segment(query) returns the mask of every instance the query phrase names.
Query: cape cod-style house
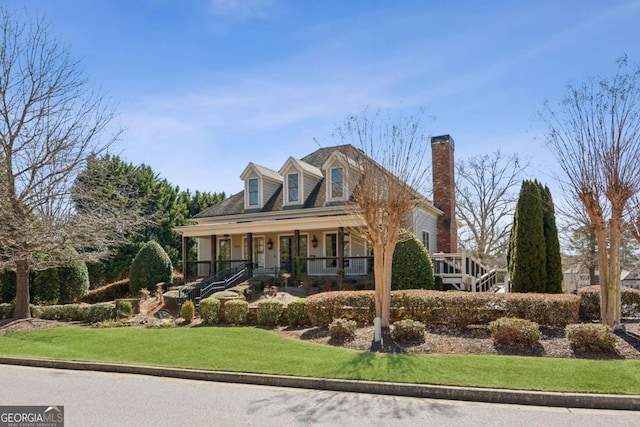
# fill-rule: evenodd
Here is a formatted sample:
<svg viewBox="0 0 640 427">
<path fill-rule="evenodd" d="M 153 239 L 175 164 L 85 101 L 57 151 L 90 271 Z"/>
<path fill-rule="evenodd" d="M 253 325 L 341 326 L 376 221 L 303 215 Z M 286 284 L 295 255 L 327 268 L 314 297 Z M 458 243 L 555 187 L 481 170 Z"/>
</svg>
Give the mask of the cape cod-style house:
<svg viewBox="0 0 640 427">
<path fill-rule="evenodd" d="M 183 251 L 183 273 L 185 277 L 205 277 L 200 286 L 199 297 L 250 276 L 286 272 L 295 275 L 296 268 L 302 269 L 307 276 L 362 276 L 372 274 L 373 267 L 372 254 L 366 242 L 355 233 L 349 232 L 364 224 L 355 211 L 345 208 L 352 190 L 348 176 L 353 167 L 355 156 L 363 156 L 362 152 L 352 145 L 342 145 L 320 149 L 300 159 L 288 157 L 277 171 L 252 162 L 239 174 L 244 183 L 244 190 L 192 217 L 194 224 L 176 228 L 183 237 L 183 248 L 187 248 L 189 239 L 197 239 L 197 260 L 188 260 L 187 251 Z M 471 290 L 483 289 L 490 285 L 487 269 L 457 251 L 457 231 L 455 218 L 454 141 L 448 134 L 431 138 L 433 182 L 433 201 L 423 198 L 423 203 L 413 211 L 406 225 L 420 239 L 431 253 L 436 271 L 452 288 Z"/>
</svg>

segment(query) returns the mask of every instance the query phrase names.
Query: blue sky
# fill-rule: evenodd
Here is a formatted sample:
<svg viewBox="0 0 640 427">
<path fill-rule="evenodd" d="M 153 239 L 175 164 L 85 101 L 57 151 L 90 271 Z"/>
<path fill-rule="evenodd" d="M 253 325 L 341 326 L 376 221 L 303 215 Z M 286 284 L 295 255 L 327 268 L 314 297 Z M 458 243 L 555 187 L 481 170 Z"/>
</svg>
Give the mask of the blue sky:
<svg viewBox="0 0 640 427">
<path fill-rule="evenodd" d="M 3 0 L 5 8 L 23 8 L 41 13 L 82 64 L 85 74 L 116 103 L 119 114 L 114 124 L 125 130 L 114 151 L 133 164 L 147 163 L 163 177 L 184 189 L 235 193 L 243 188 L 239 176 L 249 161 L 278 170 L 290 155 L 300 158 L 321 146 L 335 145 L 332 131 L 349 115 L 368 107 L 387 109 L 394 114 L 414 113 L 418 107 L 424 108 L 426 128 L 433 135 L 449 133 L 455 139 L 457 159 L 499 150 L 518 153 L 532 161 L 532 176 L 549 182 L 553 163 L 541 140 L 543 127 L 536 117 L 545 99 L 559 99 L 569 81 L 613 72 L 616 58 L 626 52 L 631 62 L 640 63 L 640 1 L 470 1 L 410 1 L 178 0 Z"/>
</svg>

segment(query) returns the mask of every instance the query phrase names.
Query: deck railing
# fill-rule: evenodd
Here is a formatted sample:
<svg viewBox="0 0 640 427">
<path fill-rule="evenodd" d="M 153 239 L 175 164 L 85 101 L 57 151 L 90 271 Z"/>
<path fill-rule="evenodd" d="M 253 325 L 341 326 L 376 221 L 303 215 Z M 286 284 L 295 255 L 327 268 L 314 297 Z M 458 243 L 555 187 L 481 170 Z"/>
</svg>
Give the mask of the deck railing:
<svg viewBox="0 0 640 427">
<path fill-rule="evenodd" d="M 443 278 L 443 282 L 448 288 L 462 291 L 481 292 L 485 292 L 494 290 L 498 284 L 498 270 L 489 268 L 476 259 L 472 257 L 467 256 L 465 252 L 452 254 L 438 253 L 431 255 L 434 266 L 434 273 Z"/>
</svg>

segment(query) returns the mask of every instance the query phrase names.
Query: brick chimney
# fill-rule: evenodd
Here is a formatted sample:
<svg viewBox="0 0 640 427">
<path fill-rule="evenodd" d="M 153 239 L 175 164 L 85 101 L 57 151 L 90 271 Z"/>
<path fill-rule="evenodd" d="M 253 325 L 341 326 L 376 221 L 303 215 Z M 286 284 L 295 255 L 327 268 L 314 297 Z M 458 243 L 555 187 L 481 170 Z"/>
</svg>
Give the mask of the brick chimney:
<svg viewBox="0 0 640 427">
<path fill-rule="evenodd" d="M 456 204 L 455 191 L 454 140 L 448 135 L 435 136 L 431 138 L 432 156 L 433 186 L 433 201 L 435 206 L 444 212 L 443 216 L 438 217 L 437 224 L 437 251 L 447 253 L 457 253 L 457 227 L 455 209 Z"/>
</svg>

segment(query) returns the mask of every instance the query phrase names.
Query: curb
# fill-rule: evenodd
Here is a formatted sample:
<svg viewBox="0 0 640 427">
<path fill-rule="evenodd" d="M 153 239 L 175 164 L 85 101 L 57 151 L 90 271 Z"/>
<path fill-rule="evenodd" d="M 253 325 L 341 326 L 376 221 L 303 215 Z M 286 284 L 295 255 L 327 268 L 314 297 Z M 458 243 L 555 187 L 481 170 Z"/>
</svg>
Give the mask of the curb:
<svg viewBox="0 0 640 427">
<path fill-rule="evenodd" d="M 577 408 L 623 410 L 640 411 L 640 395 L 616 395 L 526 391 L 467 387 L 441 386 L 403 383 L 347 380 L 241 373 L 133 365 L 124 365 L 107 363 L 0 357 L 0 364 L 86 371 L 94 371 L 135 374 L 194 380 L 249 384 L 345 392 L 350 392 L 399 396 L 494 403 Z"/>
</svg>

